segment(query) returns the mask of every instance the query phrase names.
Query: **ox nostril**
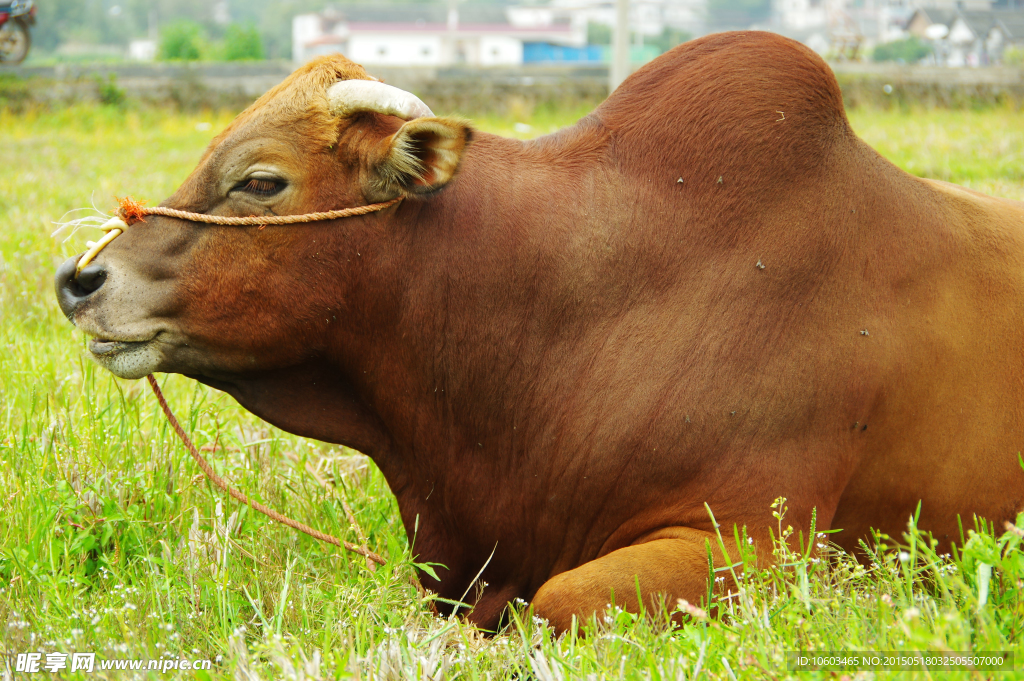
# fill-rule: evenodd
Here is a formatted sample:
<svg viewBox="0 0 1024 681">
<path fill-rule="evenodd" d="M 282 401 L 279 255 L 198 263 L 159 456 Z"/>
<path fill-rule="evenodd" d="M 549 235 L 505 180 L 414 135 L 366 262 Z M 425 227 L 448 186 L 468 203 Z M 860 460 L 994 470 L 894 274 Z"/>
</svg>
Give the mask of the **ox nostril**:
<svg viewBox="0 0 1024 681">
<path fill-rule="evenodd" d="M 100 288 L 106 280 L 107 272 L 105 268 L 101 265 L 93 263 L 85 267 L 74 280 L 85 296 L 90 295 Z"/>
<path fill-rule="evenodd" d="M 78 260 L 77 256 L 67 260 L 58 268 L 55 278 L 55 286 L 59 304 L 65 315 L 71 318 L 78 306 L 101 288 L 107 278 L 107 270 L 101 264 L 91 264 L 84 268 L 79 276 L 75 276 Z"/>
</svg>

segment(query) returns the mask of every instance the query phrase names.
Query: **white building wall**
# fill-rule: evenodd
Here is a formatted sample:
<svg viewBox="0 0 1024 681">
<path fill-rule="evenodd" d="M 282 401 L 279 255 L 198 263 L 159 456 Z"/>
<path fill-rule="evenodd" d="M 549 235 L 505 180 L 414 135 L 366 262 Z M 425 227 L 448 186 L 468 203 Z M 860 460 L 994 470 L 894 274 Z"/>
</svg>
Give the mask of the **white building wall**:
<svg viewBox="0 0 1024 681">
<path fill-rule="evenodd" d="M 667 27 L 685 30 L 695 34 L 702 34 L 707 10 L 707 0 L 631 0 L 629 10 L 629 18 L 631 30 L 650 36 L 659 35 Z M 574 24 L 581 23 L 584 28 L 588 22 L 613 26 L 615 21 L 614 3 L 604 0 L 552 0 L 552 7 L 558 10 L 559 16 L 568 15 Z"/>
<path fill-rule="evenodd" d="M 306 52 L 306 44 L 322 36 L 322 24 L 320 16 L 316 14 L 295 15 L 292 22 L 292 37 L 293 61 L 297 63 L 305 63 L 310 57 Z"/>
<path fill-rule="evenodd" d="M 340 39 L 329 41 L 318 41 L 307 45 L 304 50 L 304 61 L 308 61 L 316 57 L 334 54 L 341 54 L 346 55 L 348 52 L 348 44 L 346 40 Z"/>
<path fill-rule="evenodd" d="M 522 6 L 507 7 L 505 12 L 509 22 L 512 26 L 521 27 L 551 26 L 554 22 L 554 10 L 550 7 Z"/>
<path fill-rule="evenodd" d="M 467 35 L 457 35 L 449 39 L 442 40 L 442 63 L 446 65 L 453 64 L 460 64 L 475 65 L 480 63 L 480 43 L 479 38 Z"/>
<path fill-rule="evenodd" d="M 362 33 L 349 36 L 349 52 L 346 56 L 356 63 L 387 66 L 397 66 L 416 65 L 433 66 L 442 64 L 441 38 L 437 36 L 425 35 L 398 35 L 382 33 Z"/>
<path fill-rule="evenodd" d="M 827 9 L 823 0 L 776 0 L 773 4 L 773 9 L 780 24 L 786 28 L 800 30 L 815 28 L 825 28 L 828 22 Z"/>
<path fill-rule="evenodd" d="M 680 0 L 665 5 L 664 14 L 664 20 L 667 27 L 685 30 L 696 36 L 704 32 L 707 13 L 707 0 Z"/>
<path fill-rule="evenodd" d="M 293 60 L 300 65 L 321 54 L 340 52 L 357 63 L 384 66 L 444 66 L 454 64 L 489 66 L 506 66 L 523 64 L 523 42 L 536 41 L 578 46 L 586 44 L 586 24 L 581 22 L 553 30 L 551 26 L 517 27 L 498 25 L 479 28 L 415 31 L 406 26 L 393 31 L 383 25 L 371 26 L 328 20 L 316 13 L 293 17 Z M 544 12 L 524 12 L 519 20 L 543 22 L 547 17 Z"/>
<path fill-rule="evenodd" d="M 971 45 L 976 39 L 974 33 L 962 19 L 957 18 L 953 24 L 948 35 L 947 40 L 951 43 L 962 45 Z"/>
<path fill-rule="evenodd" d="M 480 40 L 480 47 L 479 54 L 481 66 L 494 66 L 521 65 L 523 61 L 523 43 L 519 40 L 504 36 L 483 36 Z"/>
<path fill-rule="evenodd" d="M 155 60 L 157 52 L 157 45 L 156 41 L 147 39 L 132 40 L 129 44 L 128 55 L 130 60 L 147 62 Z"/>
</svg>

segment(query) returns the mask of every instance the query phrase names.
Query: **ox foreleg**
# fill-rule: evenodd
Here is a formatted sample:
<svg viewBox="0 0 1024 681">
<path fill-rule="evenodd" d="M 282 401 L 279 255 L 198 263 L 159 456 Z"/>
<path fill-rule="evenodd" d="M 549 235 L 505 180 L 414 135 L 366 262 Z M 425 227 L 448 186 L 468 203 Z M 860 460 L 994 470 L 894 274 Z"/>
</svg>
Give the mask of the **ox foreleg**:
<svg viewBox="0 0 1024 681">
<path fill-rule="evenodd" d="M 587 622 L 591 616 L 603 614 L 612 603 L 629 612 L 655 612 L 664 604 L 673 610 L 679 598 L 695 605 L 707 602 L 709 578 L 709 547 L 716 568 L 729 564 L 722 550 L 723 543 L 730 560 L 736 561 L 739 554 L 734 540 L 726 539 L 721 542 L 716 534 L 688 528 L 666 528 L 636 544 L 619 549 L 552 578 L 543 584 L 531 601 L 535 614 L 547 619 L 558 632 L 570 630 L 574 615 L 580 624 Z"/>
</svg>

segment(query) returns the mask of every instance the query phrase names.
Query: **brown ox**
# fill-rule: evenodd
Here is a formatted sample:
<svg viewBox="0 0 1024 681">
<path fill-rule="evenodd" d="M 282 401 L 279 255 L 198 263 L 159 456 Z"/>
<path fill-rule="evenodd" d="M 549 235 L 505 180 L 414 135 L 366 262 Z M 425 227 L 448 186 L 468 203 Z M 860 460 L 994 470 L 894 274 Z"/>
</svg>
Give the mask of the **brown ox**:
<svg viewBox="0 0 1024 681">
<path fill-rule="evenodd" d="M 832 538 L 851 551 L 872 527 L 898 538 L 920 501 L 920 522 L 947 546 L 958 535 L 957 516 L 1012 520 L 1024 501 L 1024 476 L 1016 458 L 1024 443 L 1024 205 L 906 175 L 852 134 L 833 75 L 818 57 L 797 43 L 767 33 L 732 33 L 689 42 L 633 74 L 606 102 L 573 127 L 528 143 L 474 132 L 459 120 L 433 117 L 414 99 L 369 106 L 334 83 L 368 76 L 341 56 L 310 63 L 255 103 L 213 141 L 196 170 L 164 205 L 217 215 L 294 214 L 407 197 L 384 212 L 332 222 L 261 229 L 212 226 L 154 217 L 129 229 L 73 280 L 74 258 L 61 267 L 57 282 L 62 308 L 92 339 L 89 350 L 120 377 L 177 371 L 229 393 L 252 412 L 288 431 L 356 448 L 374 458 L 395 494 L 419 560 L 446 566 L 425 584 L 447 598 L 460 598 L 482 566 L 485 587 L 468 618 L 493 628 L 510 598 L 526 598 L 559 629 L 616 601 L 637 609 L 637 593 L 700 600 L 707 586 L 708 504 L 724 527 L 744 526 L 766 556 L 773 498 L 785 495 L 794 527 L 841 528 Z"/>
</svg>

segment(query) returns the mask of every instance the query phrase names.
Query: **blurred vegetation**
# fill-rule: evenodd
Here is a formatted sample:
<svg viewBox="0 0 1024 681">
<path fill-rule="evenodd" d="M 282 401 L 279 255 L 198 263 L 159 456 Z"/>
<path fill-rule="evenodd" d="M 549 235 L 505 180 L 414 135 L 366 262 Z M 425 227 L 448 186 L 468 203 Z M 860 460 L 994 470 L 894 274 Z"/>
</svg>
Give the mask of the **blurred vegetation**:
<svg viewBox="0 0 1024 681">
<path fill-rule="evenodd" d="M 876 62 L 883 62 L 890 61 L 907 64 L 912 64 L 916 63 L 933 52 L 932 47 L 915 36 L 909 38 L 881 44 L 875 47 L 872 54 L 872 60 Z"/>
<path fill-rule="evenodd" d="M 164 60 L 192 61 L 201 59 L 205 39 L 202 26 L 192 21 L 183 20 L 174 23 L 165 28 L 161 33 L 159 45 L 158 58 Z"/>
<path fill-rule="evenodd" d="M 588 22 L 587 29 L 587 40 L 588 44 L 597 45 L 610 45 L 612 42 L 612 28 L 610 25 L 593 22 Z"/>
<path fill-rule="evenodd" d="M 0 72 L 0 110 L 20 111 L 33 104 L 34 96 L 33 81 L 21 78 L 13 74 Z"/>
<path fill-rule="evenodd" d="M 652 36 L 645 37 L 644 43 L 658 48 L 663 53 L 676 46 L 691 39 L 693 36 L 688 32 L 678 29 L 665 27 L 660 35 L 651 37 Z"/>
<path fill-rule="evenodd" d="M 227 29 L 224 37 L 222 58 L 227 61 L 260 60 L 264 59 L 264 51 L 262 41 L 258 31 L 253 24 L 244 25 L 232 24 Z"/>
<path fill-rule="evenodd" d="M 243 25 L 231 24 L 226 28 L 222 39 L 211 40 L 203 26 L 193 21 L 178 21 L 161 30 L 158 59 L 173 61 L 229 61 L 262 60 L 265 56 L 263 42 L 259 32 L 252 24 Z"/>
<path fill-rule="evenodd" d="M 118 85 L 115 74 L 111 73 L 106 79 L 97 76 L 97 82 L 99 99 L 101 103 L 106 105 L 120 107 L 125 104 L 127 96 L 125 90 Z"/>
<path fill-rule="evenodd" d="M 72 61 L 66 57 L 57 57 L 54 53 L 58 46 L 67 44 L 126 47 L 131 40 L 145 38 L 155 33 L 162 38 L 170 27 L 187 23 L 199 26 L 207 45 L 199 44 L 201 58 L 206 58 L 205 47 L 214 47 L 222 41 L 227 48 L 229 34 L 246 35 L 242 43 L 249 41 L 249 34 L 254 29 L 260 38 L 262 58 L 291 58 L 291 17 L 301 13 L 322 10 L 327 0 L 226 0 L 226 23 L 216 21 L 214 8 L 222 3 L 205 0 L 40 0 L 38 14 L 38 22 L 33 28 L 33 52 L 28 59 L 40 63 L 49 60 Z M 254 59 L 251 45 L 240 59 Z M 239 44 L 239 37 L 234 37 L 234 44 Z"/>
<path fill-rule="evenodd" d="M 665 27 L 660 35 L 654 36 L 643 36 L 643 45 L 656 48 L 662 53 L 692 38 L 691 34 L 682 30 Z M 587 43 L 593 45 L 610 45 L 612 41 L 612 27 L 607 25 L 588 21 L 587 32 Z M 631 37 L 631 44 L 635 43 L 635 38 Z"/>
</svg>

